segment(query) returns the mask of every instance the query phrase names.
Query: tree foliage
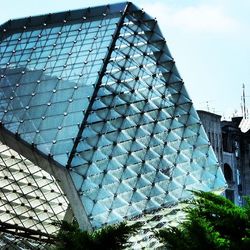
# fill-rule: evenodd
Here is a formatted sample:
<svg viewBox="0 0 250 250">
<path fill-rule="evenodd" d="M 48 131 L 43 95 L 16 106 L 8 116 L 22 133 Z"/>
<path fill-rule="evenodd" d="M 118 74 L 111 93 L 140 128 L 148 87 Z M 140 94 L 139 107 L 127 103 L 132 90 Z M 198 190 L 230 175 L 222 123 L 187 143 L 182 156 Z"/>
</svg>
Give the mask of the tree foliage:
<svg viewBox="0 0 250 250">
<path fill-rule="evenodd" d="M 138 223 L 131 225 L 129 225 L 123 222 L 119 224 L 107 226 L 101 229 L 91 232 L 81 231 L 77 223 L 70 224 L 64 221 L 60 222 L 60 223 L 60 230 L 57 236 L 58 241 L 57 241 L 55 249 L 60 250 L 66 250 L 70 249 L 79 250 L 116 250 L 123 249 L 125 245 L 129 247 L 128 238 L 137 232 L 141 225 Z"/>
<path fill-rule="evenodd" d="M 200 191 L 198 192 L 194 192 L 196 199 L 188 202 L 190 205 L 185 211 L 187 214 L 186 220 L 177 227 L 172 227 L 163 229 L 157 232 L 156 235 L 164 244 L 168 249 L 181 250 L 201 250 L 234 250 L 238 249 L 245 250 L 250 249 L 250 201 L 247 197 L 245 207 L 240 207 L 235 205 L 230 201 L 222 196 L 216 195 L 210 192 L 204 192 Z"/>
</svg>

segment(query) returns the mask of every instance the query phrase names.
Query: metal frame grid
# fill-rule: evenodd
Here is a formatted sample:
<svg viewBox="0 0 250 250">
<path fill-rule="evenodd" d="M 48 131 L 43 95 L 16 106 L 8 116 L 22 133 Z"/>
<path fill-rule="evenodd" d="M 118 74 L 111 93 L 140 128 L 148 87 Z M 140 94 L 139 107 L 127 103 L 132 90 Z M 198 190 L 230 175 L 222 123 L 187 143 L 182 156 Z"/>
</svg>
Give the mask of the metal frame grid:
<svg viewBox="0 0 250 250">
<path fill-rule="evenodd" d="M 0 233 L 0 249 L 3 250 L 10 250 L 8 249 L 15 250 L 38 250 L 36 249 L 43 250 L 48 250 L 52 248 L 53 248 L 53 244 L 46 243 L 42 242 L 37 238 L 33 239 L 30 239 L 30 237 L 20 237 L 21 236 L 5 233 Z"/>
<path fill-rule="evenodd" d="M 219 190 L 225 188 L 225 181 L 219 165 L 195 110 L 156 21 L 130 2 L 11 21 L 3 25 L 0 46 L 1 57 L 0 66 L 1 99 L 0 104 L 1 136 L 10 147 L 14 145 L 15 140 L 26 149 L 32 150 L 32 157 L 24 150 L 15 149 L 24 152 L 26 158 L 32 159 L 41 156 L 48 160 L 45 169 L 61 180 L 60 185 L 67 196 L 77 219 L 82 228 L 89 229 L 97 228 L 127 219 L 135 219 L 144 215 L 149 217 L 157 211 L 164 214 L 167 208 L 176 205 L 182 200 L 192 197 L 188 190 L 194 189 L 209 190 Z M 63 172 L 64 177 L 60 176 L 59 171 Z M 11 138 L 12 144 L 5 137 Z"/>
<path fill-rule="evenodd" d="M 125 17 L 119 28 L 119 35 L 114 36 L 112 52 L 104 65 L 105 73 L 100 75 L 99 81 L 101 85 L 96 85 L 96 93 L 83 121 L 81 136 L 72 160 L 69 165 L 72 169 L 71 176 L 93 227 L 100 227 L 106 224 L 111 224 L 178 203 L 181 200 L 189 198 L 191 194 L 187 190 L 195 189 L 209 190 L 224 187 L 224 179 L 218 163 L 198 116 L 187 93 L 177 70 L 173 59 L 167 48 L 166 43 L 159 29 L 156 21 L 131 4 L 124 12 Z"/>
<path fill-rule="evenodd" d="M 71 21 L 70 17 L 64 17 L 60 25 L 56 25 L 44 23 L 39 27 L 30 29 L 28 25 L 23 27 L 22 31 L 8 35 L 0 44 L 1 92 L 1 104 L 0 120 L 5 129 L 15 134 L 22 140 L 30 144 L 40 152 L 50 157 L 58 164 L 65 166 L 67 162 L 80 126 L 91 97 L 94 91 L 98 73 L 101 68 L 113 33 L 121 14 L 112 14 L 112 10 L 108 6 L 101 15 L 91 19 L 87 13 L 81 17 L 81 22 Z"/>
<path fill-rule="evenodd" d="M 68 206 L 68 202 L 60 187 L 52 176 L 17 153 L 3 144 L 0 144 L 0 219 L 1 223 L 6 223 L 51 234 L 57 231 L 57 227 L 51 224 L 54 221 L 62 220 L 64 217 Z"/>
</svg>

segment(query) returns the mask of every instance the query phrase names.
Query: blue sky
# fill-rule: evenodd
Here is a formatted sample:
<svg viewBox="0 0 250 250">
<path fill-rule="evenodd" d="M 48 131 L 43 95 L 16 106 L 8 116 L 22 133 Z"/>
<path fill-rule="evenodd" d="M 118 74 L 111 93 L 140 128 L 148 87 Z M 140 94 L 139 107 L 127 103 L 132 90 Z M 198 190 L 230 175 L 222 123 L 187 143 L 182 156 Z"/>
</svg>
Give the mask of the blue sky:
<svg viewBox="0 0 250 250">
<path fill-rule="evenodd" d="M 245 83 L 246 89 L 246 95 L 250 96 L 250 17 L 249 13 L 250 5 L 250 0 L 243 0 L 239 1 L 233 0 L 162 0 L 136 0 L 132 2 L 146 11 L 153 17 L 156 17 L 172 54 L 175 59 L 178 69 L 185 83 L 187 89 L 197 109 L 203 109 L 218 113 L 228 120 L 234 113 L 241 114 L 241 108 L 240 108 L 242 89 L 242 84 Z M 0 18 L 0 24 L 11 19 L 72 9 L 77 9 L 97 5 L 119 2 L 121 1 L 105 0 L 45 0 L 41 1 L 35 0 L 10 0 L 6 1 L 1 1 Z M 250 104 L 250 97 L 247 96 L 246 102 L 249 108 Z"/>
</svg>

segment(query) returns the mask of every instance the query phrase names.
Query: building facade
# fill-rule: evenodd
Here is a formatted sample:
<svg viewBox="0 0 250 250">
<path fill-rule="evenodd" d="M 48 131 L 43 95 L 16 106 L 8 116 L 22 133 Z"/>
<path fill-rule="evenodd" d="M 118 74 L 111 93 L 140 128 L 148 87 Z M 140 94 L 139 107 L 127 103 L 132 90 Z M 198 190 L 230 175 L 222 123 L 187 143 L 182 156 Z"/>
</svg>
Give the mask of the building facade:
<svg viewBox="0 0 250 250">
<path fill-rule="evenodd" d="M 242 197 L 250 195 L 250 156 L 250 150 L 249 152 L 250 144 L 250 133 L 249 129 L 243 128 L 242 129 L 241 124 L 245 122 L 248 123 L 250 122 L 241 117 L 235 117 L 229 122 L 222 122 L 222 127 L 224 134 L 223 133 L 225 143 L 224 144 L 225 151 L 234 155 L 234 161 L 238 168 L 238 179 L 237 179 L 240 203 L 244 203 L 244 199 Z"/>
<path fill-rule="evenodd" d="M 216 114 L 205 111 L 197 111 L 201 119 L 215 153 L 216 153 L 220 164 L 224 174 L 228 186 L 224 193 L 226 197 L 238 205 L 242 205 L 244 202 L 243 196 L 250 196 L 250 154 L 249 150 L 250 140 L 250 132 L 248 126 L 245 126 L 242 130 L 241 125 L 243 122 L 247 124 L 250 122 L 244 120 L 242 117 L 236 117 L 229 121 L 221 121 L 221 116 Z"/>
<path fill-rule="evenodd" d="M 187 92 L 156 21 L 130 2 L 117 4 L 9 21 L 1 26 L 0 47 L 1 54 L 0 69 L 1 73 L 0 136 L 3 146 L 3 152 L 11 150 L 19 156 L 14 159 L 11 152 L 8 156 L 12 165 L 25 163 L 31 176 L 23 179 L 12 173 L 21 169 L 1 172 L 1 178 L 6 180 L 6 184 L 1 188 L 1 196 L 4 200 L 0 216 L 1 221 L 25 230 L 28 237 L 30 230 L 38 231 L 49 236 L 56 228 L 48 232 L 44 224 L 53 219 L 53 215 L 61 214 L 58 220 L 75 216 L 82 230 L 92 230 L 125 220 L 140 220 L 144 223 L 142 235 L 134 240 L 134 249 L 148 246 L 149 238 L 153 241 L 148 222 L 156 227 L 178 221 L 182 214 L 180 201 L 192 198 L 192 194 L 187 190 L 223 190 L 225 183 L 224 177 L 197 113 Z M 51 185 L 43 183 L 46 191 L 41 189 L 44 174 L 33 174 L 34 165 L 40 169 L 49 173 Z M 43 207 L 52 202 L 46 192 L 58 194 L 52 215 Z M 29 193 L 24 193 L 22 188 L 14 189 L 13 183 L 33 188 Z M 21 207 L 27 207 L 31 215 L 22 212 Z M 1 156 L 3 168 L 6 164 L 4 152 Z M 27 198 L 24 204 L 19 196 Z M 17 196 L 16 200 L 11 199 L 13 193 Z M 36 186 L 40 193 L 35 195 Z M 10 225 L 7 233 L 11 234 Z M 39 202 L 43 196 L 43 203 Z"/>
</svg>

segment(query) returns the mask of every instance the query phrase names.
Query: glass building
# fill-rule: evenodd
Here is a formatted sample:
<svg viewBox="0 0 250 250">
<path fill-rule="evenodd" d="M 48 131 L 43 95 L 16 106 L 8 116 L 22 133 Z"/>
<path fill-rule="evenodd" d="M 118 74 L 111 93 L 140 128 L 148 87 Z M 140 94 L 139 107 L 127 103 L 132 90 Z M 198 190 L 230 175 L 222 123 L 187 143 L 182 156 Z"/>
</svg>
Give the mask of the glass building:
<svg viewBox="0 0 250 250">
<path fill-rule="evenodd" d="M 50 242 L 58 228 L 52 225 L 51 221 L 75 217 L 83 230 L 91 230 L 126 220 L 139 220 L 147 222 L 144 227 L 146 233 L 133 239 L 136 249 L 148 244 L 146 239 L 151 238 L 146 226 L 159 227 L 171 221 L 175 223 L 178 219 L 179 201 L 191 198 L 190 190 L 220 191 L 225 187 L 225 181 L 217 160 L 188 94 L 159 28 L 157 21 L 131 3 L 130 2 L 7 21 L 0 28 L 0 141 L 0 220 L 1 242 L 6 245 L 11 237 L 19 237 L 19 243 L 29 249 L 29 244 L 40 244 L 37 242 Z"/>
</svg>

